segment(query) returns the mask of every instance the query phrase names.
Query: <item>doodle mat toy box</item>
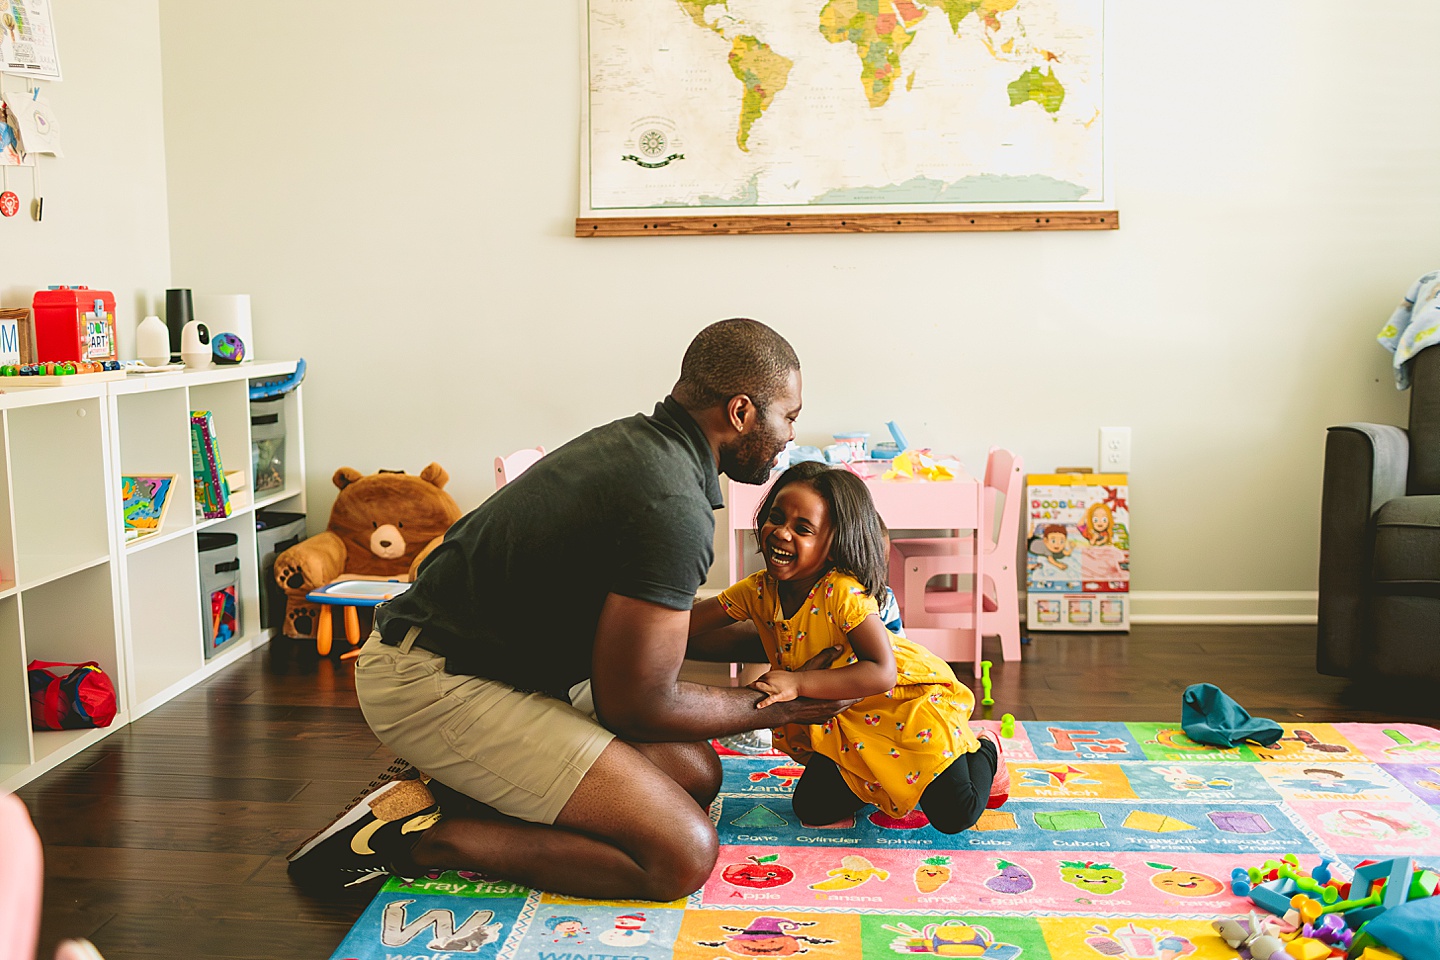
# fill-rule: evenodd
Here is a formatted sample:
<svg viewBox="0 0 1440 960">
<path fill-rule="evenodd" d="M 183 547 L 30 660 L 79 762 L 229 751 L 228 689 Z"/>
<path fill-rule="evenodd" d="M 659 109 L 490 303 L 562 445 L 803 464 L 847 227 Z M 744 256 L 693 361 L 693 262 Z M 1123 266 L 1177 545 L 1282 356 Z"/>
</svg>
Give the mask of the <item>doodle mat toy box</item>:
<svg viewBox="0 0 1440 960">
<path fill-rule="evenodd" d="M 1027 546 L 1026 550 L 1027 624 L 1029 630 L 1125 631 L 1129 629 L 1129 538 L 1128 483 L 1126 474 L 1032 474 L 1027 476 Z"/>
</svg>

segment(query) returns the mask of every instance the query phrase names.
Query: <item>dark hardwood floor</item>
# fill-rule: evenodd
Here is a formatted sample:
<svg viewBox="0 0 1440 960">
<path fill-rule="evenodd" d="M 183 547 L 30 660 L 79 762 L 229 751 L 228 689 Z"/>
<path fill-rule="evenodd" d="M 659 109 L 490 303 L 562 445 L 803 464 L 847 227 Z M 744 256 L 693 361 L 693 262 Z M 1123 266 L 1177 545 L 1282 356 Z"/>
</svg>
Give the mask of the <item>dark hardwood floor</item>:
<svg viewBox="0 0 1440 960">
<path fill-rule="evenodd" d="M 277 640 L 20 790 L 44 842 L 47 869 L 40 957 L 48 958 L 63 936 L 88 936 L 110 960 L 181 958 L 328 958 L 373 894 L 373 886 L 320 899 L 299 893 L 288 881 L 283 857 L 348 803 L 394 756 L 373 738 L 357 709 L 349 662 L 316 658 L 313 648 Z M 1125 635 L 1040 635 L 1024 648 L 1024 662 L 1004 664 L 993 647 L 994 716 L 1011 711 L 1018 719 L 1179 720 L 1182 690 L 1192 682 L 1215 682 L 1254 714 L 1282 721 L 1407 720 L 1434 725 L 1440 702 L 1432 691 L 1365 690 L 1313 671 L 1314 627 L 1142 626 Z"/>
</svg>

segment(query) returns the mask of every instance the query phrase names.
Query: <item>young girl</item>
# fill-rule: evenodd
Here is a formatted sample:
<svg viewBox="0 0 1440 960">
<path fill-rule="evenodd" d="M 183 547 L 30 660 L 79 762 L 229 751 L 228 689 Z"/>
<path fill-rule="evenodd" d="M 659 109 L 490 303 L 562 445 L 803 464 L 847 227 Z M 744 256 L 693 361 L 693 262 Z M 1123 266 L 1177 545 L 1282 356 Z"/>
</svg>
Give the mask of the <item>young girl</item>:
<svg viewBox="0 0 1440 960">
<path fill-rule="evenodd" d="M 807 462 L 793 467 L 776 480 L 757 514 L 758 542 L 766 568 L 694 607 L 691 635 L 719 628 L 732 620 L 753 621 L 773 668 L 750 686 L 765 695 L 756 708 L 797 697 L 862 700 L 827 723 L 809 726 L 791 725 L 773 731 L 776 746 L 807 767 L 794 791 L 793 807 L 802 824 L 821 825 L 841 820 L 869 802 L 896 819 L 919 807 L 935 828 L 949 835 L 973 826 L 987 806 L 999 806 L 1008 797 L 1008 774 L 1000 762 L 998 740 L 977 738 L 967 723 L 974 706 L 973 694 L 938 656 L 884 627 L 879 616 L 877 599 L 886 597 L 886 547 L 879 518 L 865 484 L 854 473 Z M 830 646 L 840 650 L 830 669 L 796 670 Z"/>
</svg>

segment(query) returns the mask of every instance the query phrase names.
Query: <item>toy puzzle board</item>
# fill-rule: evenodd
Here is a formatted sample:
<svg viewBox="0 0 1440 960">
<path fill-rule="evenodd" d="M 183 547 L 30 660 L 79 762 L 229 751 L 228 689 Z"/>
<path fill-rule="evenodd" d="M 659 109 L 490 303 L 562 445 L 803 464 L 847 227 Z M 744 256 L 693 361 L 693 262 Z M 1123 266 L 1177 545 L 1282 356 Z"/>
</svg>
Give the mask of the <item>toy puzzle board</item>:
<svg viewBox="0 0 1440 960">
<path fill-rule="evenodd" d="M 715 872 L 698 893 L 675 903 L 582 901 L 448 871 L 413 882 L 389 880 L 333 956 L 355 960 L 475 957 L 497 960 L 707 960 L 806 954 L 808 960 L 889 960 L 910 955 L 981 957 L 988 960 L 1124 957 L 1136 960 L 1199 960 L 1237 956 L 1210 929 L 1211 918 L 1252 908 L 1228 889 L 1229 872 L 1293 852 L 1307 869 L 1324 857 L 1348 868 L 1366 857 L 1412 856 L 1433 869 L 1440 861 L 1440 731 L 1414 724 L 1291 724 L 1274 747 L 1223 750 L 1191 742 L 1175 724 L 1019 722 L 1004 751 L 1012 776 L 1011 800 L 965 833 L 945 837 L 916 816 L 896 822 L 867 807 L 852 822 L 822 829 L 801 827 L 790 808 L 789 794 L 801 770 L 784 756 L 724 756 L 725 783 L 711 810 L 723 846 Z"/>
</svg>

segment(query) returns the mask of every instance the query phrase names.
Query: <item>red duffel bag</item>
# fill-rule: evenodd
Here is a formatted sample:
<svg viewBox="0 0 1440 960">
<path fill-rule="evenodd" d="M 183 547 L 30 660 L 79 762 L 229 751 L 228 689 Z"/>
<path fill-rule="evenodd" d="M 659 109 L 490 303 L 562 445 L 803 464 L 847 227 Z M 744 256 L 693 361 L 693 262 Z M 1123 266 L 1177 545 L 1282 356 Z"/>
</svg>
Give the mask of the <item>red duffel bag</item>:
<svg viewBox="0 0 1440 960">
<path fill-rule="evenodd" d="M 79 664 L 39 661 L 30 661 L 27 668 L 33 728 L 39 730 L 75 729 L 108 726 L 113 720 L 117 709 L 115 692 L 110 679 L 94 661 Z"/>
</svg>

